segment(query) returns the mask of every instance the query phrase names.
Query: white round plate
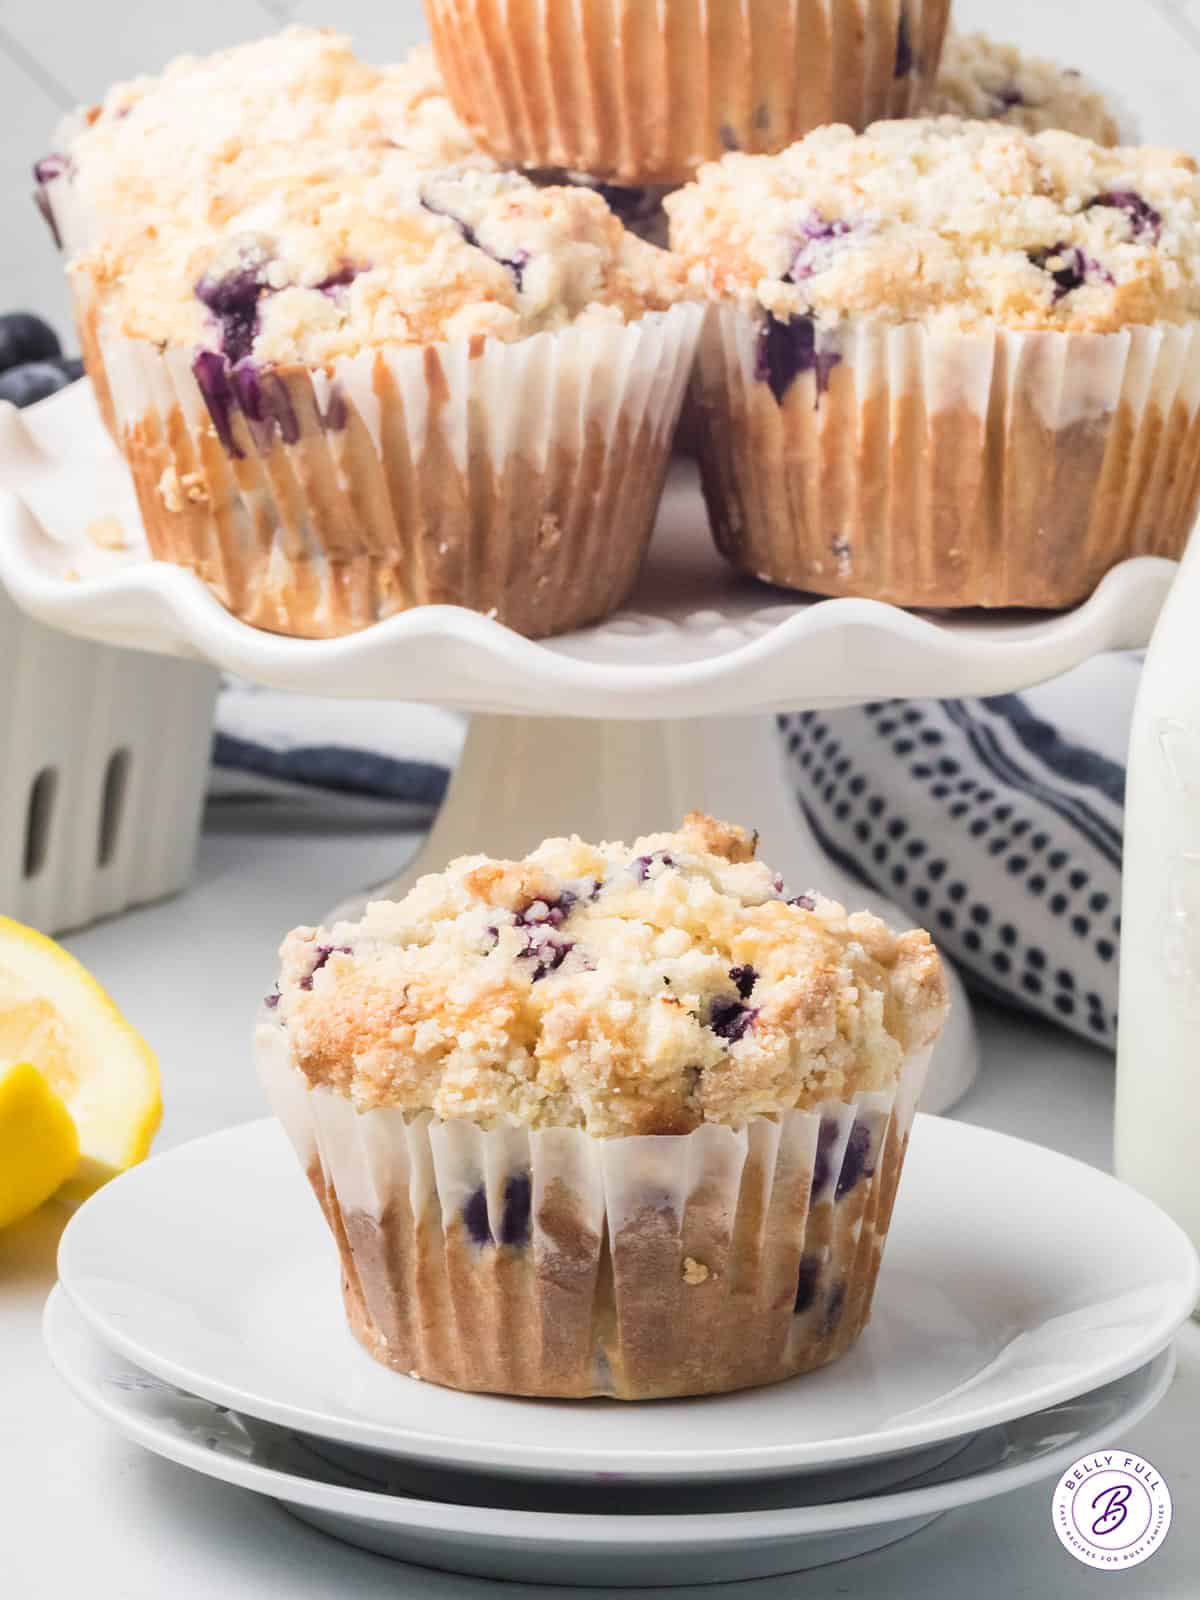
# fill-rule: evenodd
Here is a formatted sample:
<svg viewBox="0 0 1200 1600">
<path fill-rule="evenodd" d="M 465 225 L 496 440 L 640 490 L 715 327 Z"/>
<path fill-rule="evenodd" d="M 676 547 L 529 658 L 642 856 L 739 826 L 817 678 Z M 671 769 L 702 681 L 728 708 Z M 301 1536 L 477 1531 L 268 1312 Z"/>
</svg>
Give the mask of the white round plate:
<svg viewBox="0 0 1200 1600">
<path fill-rule="evenodd" d="M 282 1131 L 270 1119 L 230 1129 L 152 1159 L 99 1191 L 68 1224 L 59 1250 L 59 1278 L 100 1340 L 136 1365 L 182 1389 L 256 1417 L 341 1442 L 452 1467 L 542 1477 L 722 1480 L 821 1469 L 915 1450 L 1043 1409 L 1132 1371 L 1160 1351 L 1193 1308 L 1200 1284 L 1195 1253 L 1181 1230 L 1149 1201 L 1102 1173 L 1047 1150 L 979 1128 L 922 1116 L 916 1124 L 871 1323 L 856 1348 L 828 1369 L 775 1386 L 726 1396 L 632 1405 L 609 1401 L 557 1402 L 468 1394 L 409 1379 L 377 1364 L 356 1344 L 343 1321 L 333 1243 Z"/>
<path fill-rule="evenodd" d="M 857 598 L 816 601 L 737 577 L 716 553 L 693 467 L 682 465 L 672 474 L 651 551 L 636 590 L 624 611 L 599 625 L 548 642 L 533 643 L 477 613 L 450 606 L 420 607 L 341 640 L 307 641 L 278 637 L 234 620 L 195 576 L 149 558 L 128 473 L 99 421 L 88 384 L 81 383 L 22 413 L 0 404 L 0 578 L 20 606 L 41 621 L 101 642 L 194 657 L 275 687 L 325 695 L 431 700 L 481 711 L 614 718 L 673 718 L 837 705 L 895 696 L 984 695 L 1021 688 L 1060 673 L 1103 650 L 1145 645 L 1175 569 L 1169 561 L 1145 558 L 1124 563 L 1108 575 L 1088 602 L 1068 614 L 920 614 Z M 125 549 L 109 549 L 114 516 L 124 531 Z"/>
<path fill-rule="evenodd" d="M 1138 1371 L 1071 1402 L 974 1436 L 947 1463 L 882 1494 L 865 1473 L 856 1485 L 854 1468 L 829 1476 L 717 1490 L 676 1486 L 638 1494 L 639 1512 L 622 1511 L 621 1489 L 474 1480 L 479 1500 L 447 1503 L 412 1467 L 406 1473 L 379 1457 L 333 1462 L 309 1440 L 238 1416 L 150 1377 L 99 1344 L 57 1288 L 47 1305 L 44 1328 L 49 1352 L 58 1371 L 82 1400 L 137 1443 L 184 1466 L 277 1499 L 297 1516 L 348 1542 L 422 1565 L 506 1580 L 614 1586 L 729 1582 L 801 1570 L 877 1549 L 908 1535 L 951 1508 L 991 1498 L 1056 1474 L 1080 1456 L 1111 1442 L 1155 1407 L 1171 1381 L 1175 1354 L 1168 1348 Z"/>
</svg>

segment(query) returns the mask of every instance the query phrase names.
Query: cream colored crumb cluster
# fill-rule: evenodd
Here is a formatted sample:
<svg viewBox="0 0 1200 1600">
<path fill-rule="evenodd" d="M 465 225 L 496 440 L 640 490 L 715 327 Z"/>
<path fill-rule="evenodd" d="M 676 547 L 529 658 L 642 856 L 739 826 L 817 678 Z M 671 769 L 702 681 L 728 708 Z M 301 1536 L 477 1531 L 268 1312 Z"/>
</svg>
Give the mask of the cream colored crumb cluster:
<svg viewBox="0 0 1200 1600">
<path fill-rule="evenodd" d="M 219 226 L 230 206 L 230 194 L 254 182 L 256 165 L 264 159 L 277 167 L 286 153 L 302 147 L 333 152 L 356 149 L 399 152 L 421 167 L 463 164 L 495 168 L 451 110 L 430 51 L 422 46 L 398 65 L 378 68 L 356 59 L 348 39 L 332 30 L 292 27 L 275 36 L 202 57 L 178 57 L 160 75 L 115 85 L 102 102 L 81 115 L 81 127 L 62 138 L 67 177 L 90 216 L 91 243 L 181 209 L 197 222 L 207 219 Z"/>
<path fill-rule="evenodd" d="M 878 123 L 859 136 L 843 125 L 821 128 L 775 157 L 731 155 L 702 169 L 697 181 L 666 199 L 673 246 L 708 293 L 759 305 L 781 320 L 809 315 L 825 326 L 849 317 L 921 322 L 948 331 L 987 328 L 1115 331 L 1132 324 L 1188 321 L 1200 313 L 1200 183 L 1195 162 L 1183 152 L 1152 148 L 1105 148 L 1061 131 L 1029 135 L 1020 129 L 947 117 Z"/>
<path fill-rule="evenodd" d="M 1034 134 L 1056 128 L 1110 147 L 1120 143 L 1119 115 L 1103 94 L 1078 71 L 1023 52 L 980 33 L 961 34 L 951 31 L 947 38 L 938 76 L 924 109 L 926 116 L 951 115 L 969 119 L 998 120 Z"/>
<path fill-rule="evenodd" d="M 807 894 L 790 900 L 779 878 L 754 857 L 755 840 L 741 829 L 692 813 L 678 830 L 623 844 L 590 845 L 577 838 L 548 840 L 521 862 L 468 857 L 419 882 L 401 902 L 372 904 L 360 922 L 294 930 L 284 942 L 272 1025 L 285 1027 L 291 1057 L 312 1085 L 328 1085 L 363 1109 L 385 1106 L 496 1125 L 580 1127 L 597 1136 L 686 1132 L 706 1122 L 728 1125 L 895 1083 L 905 1054 L 932 1043 L 944 1020 L 947 988 L 938 955 L 925 932 L 893 933 L 877 918 Z"/>
</svg>

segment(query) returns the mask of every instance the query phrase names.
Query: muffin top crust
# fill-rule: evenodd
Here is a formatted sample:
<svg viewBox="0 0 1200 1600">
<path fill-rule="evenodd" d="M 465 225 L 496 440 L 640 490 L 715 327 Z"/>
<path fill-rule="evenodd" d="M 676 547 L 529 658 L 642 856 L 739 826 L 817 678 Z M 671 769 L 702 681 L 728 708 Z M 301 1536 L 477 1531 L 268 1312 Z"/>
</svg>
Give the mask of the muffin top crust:
<svg viewBox="0 0 1200 1600">
<path fill-rule="evenodd" d="M 184 208 L 192 221 L 220 225 L 267 150 L 278 164 L 283 153 L 301 146 L 332 152 L 360 148 L 399 152 L 422 167 L 464 164 L 495 168 L 452 111 L 428 47 L 419 47 L 398 65 L 378 68 L 357 59 L 347 38 L 331 30 L 291 27 L 277 35 L 203 57 L 179 57 L 157 75 L 114 85 L 101 103 L 78 114 L 60 136 L 60 148 L 37 165 L 42 182 L 67 176 L 88 212 L 93 231 L 89 243 L 144 224 L 148 216 Z"/>
<path fill-rule="evenodd" d="M 683 292 L 683 268 L 675 259 L 627 233 L 600 196 L 580 188 L 538 188 L 519 175 L 468 169 L 419 170 L 400 152 L 306 150 L 267 152 L 229 198 L 229 215 L 219 228 L 180 213 L 86 251 L 72 264 L 104 297 L 106 318 L 129 337 L 197 348 L 230 362 L 319 364 L 389 344 L 484 338 L 512 341 L 588 318 L 621 323 L 670 306 Z"/>
<path fill-rule="evenodd" d="M 878 919 L 809 894 L 789 900 L 778 877 L 755 857 L 755 837 L 695 812 L 674 832 L 593 847 L 576 838 L 547 840 L 521 862 L 468 857 L 419 882 L 401 902 L 372 904 L 360 922 L 293 930 L 281 948 L 281 975 L 267 1028 L 284 1027 L 291 1059 L 309 1081 L 349 1097 L 360 1110 L 382 1106 L 482 1124 L 580 1128 L 595 1136 L 685 1133 L 707 1122 L 728 1125 L 895 1084 L 905 1054 L 931 1044 L 945 1019 L 946 987 L 939 957 L 925 932 L 893 933 Z"/>
<path fill-rule="evenodd" d="M 980 33 L 961 34 L 951 31 L 947 37 L 938 76 L 924 107 L 925 116 L 952 115 L 967 119 L 997 120 L 1034 134 L 1056 128 L 1111 148 L 1121 142 L 1118 113 L 1101 92 L 1077 71 L 1029 54 Z"/>
<path fill-rule="evenodd" d="M 878 123 L 859 136 L 845 126 L 825 126 L 775 157 L 732 155 L 702 168 L 697 181 L 666 199 L 673 247 L 708 294 L 761 306 L 779 321 L 804 317 L 824 325 L 857 316 L 894 323 L 918 321 L 936 330 L 1026 329 L 1109 332 L 1134 324 L 1182 323 L 1200 314 L 1200 180 L 1196 163 L 1183 152 L 1151 148 L 1105 148 L 1062 131 L 1032 134 L 1002 125 L 947 117 Z"/>
</svg>

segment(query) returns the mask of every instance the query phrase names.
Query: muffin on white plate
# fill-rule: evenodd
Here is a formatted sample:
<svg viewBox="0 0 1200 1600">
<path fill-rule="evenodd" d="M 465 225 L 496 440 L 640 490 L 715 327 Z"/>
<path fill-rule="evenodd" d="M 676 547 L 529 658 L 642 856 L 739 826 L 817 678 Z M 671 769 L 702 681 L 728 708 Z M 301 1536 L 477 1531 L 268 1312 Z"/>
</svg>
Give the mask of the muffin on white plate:
<svg viewBox="0 0 1200 1600">
<path fill-rule="evenodd" d="M 360 922 L 296 930 L 283 942 L 281 979 L 256 1038 L 261 1074 L 338 1243 L 349 1326 L 371 1354 L 396 1370 L 462 1389 L 549 1396 L 610 1395 L 626 1399 L 719 1392 L 777 1381 L 818 1367 L 849 1349 L 867 1321 L 921 1080 L 947 1007 L 944 971 L 926 933 L 893 934 L 878 919 L 809 894 L 790 899 L 743 830 L 693 813 L 678 830 L 625 845 L 550 839 L 520 862 L 468 857 L 419 882 L 402 902 L 372 904 Z"/>
<path fill-rule="evenodd" d="M 937 79 L 919 111 L 923 116 L 952 115 L 967 119 L 1000 121 L 1032 133 L 1058 129 L 1110 147 L 1129 141 L 1123 135 L 1121 109 L 1099 88 L 1077 70 L 1024 52 L 980 33 L 960 34 L 951 29 L 947 35 Z"/>
<path fill-rule="evenodd" d="M 859 136 L 847 127 L 822 128 L 777 157 L 728 156 L 667 200 L 672 244 L 714 303 L 703 338 L 689 417 L 717 543 L 737 567 L 768 581 L 821 594 L 867 596 L 908 606 L 1068 606 L 1084 598 L 1115 563 L 1136 555 L 1179 556 L 1194 523 L 1200 490 L 1200 188 L 1195 161 L 1180 151 L 1103 147 L 1071 135 L 944 118 L 880 123 Z"/>
</svg>

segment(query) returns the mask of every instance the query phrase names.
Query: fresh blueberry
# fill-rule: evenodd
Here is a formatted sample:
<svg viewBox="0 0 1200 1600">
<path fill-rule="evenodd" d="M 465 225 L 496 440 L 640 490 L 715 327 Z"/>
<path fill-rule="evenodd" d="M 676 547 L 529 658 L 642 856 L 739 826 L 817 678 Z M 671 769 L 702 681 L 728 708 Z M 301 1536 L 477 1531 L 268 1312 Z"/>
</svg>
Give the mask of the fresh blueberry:
<svg viewBox="0 0 1200 1600">
<path fill-rule="evenodd" d="M 748 1000 L 758 979 L 758 973 L 752 965 L 743 965 L 730 968 L 729 975 L 743 1000 Z"/>
<path fill-rule="evenodd" d="M 805 1255 L 801 1260 L 799 1267 L 797 1287 L 794 1305 L 794 1314 L 800 1315 L 809 1310 L 815 1300 L 821 1265 L 820 1258 L 815 1255 Z"/>
<path fill-rule="evenodd" d="M 481 1184 L 468 1198 L 462 1208 L 462 1219 L 473 1242 L 482 1247 L 494 1243 L 489 1221 L 486 1188 Z"/>
<path fill-rule="evenodd" d="M 777 403 L 781 406 L 796 377 L 811 371 L 816 375 L 817 402 L 828 387 L 831 371 L 842 359 L 836 352 L 819 350 L 815 322 L 809 314 L 802 314 L 781 320 L 769 314 L 763 324 L 758 338 L 756 378 L 768 384 Z"/>
<path fill-rule="evenodd" d="M 1134 190 L 1106 192 L 1093 199 L 1085 209 L 1090 210 L 1096 207 L 1106 207 L 1121 210 L 1127 214 L 1135 240 L 1146 240 L 1152 244 L 1157 244 L 1161 236 L 1163 221 L 1162 215 Z"/>
<path fill-rule="evenodd" d="M 59 340 L 53 329 L 39 317 L 29 312 L 14 312 L 0 315 L 0 372 L 23 364 L 57 358 L 62 353 Z"/>
<path fill-rule="evenodd" d="M 18 407 L 25 407 L 44 399 L 65 387 L 72 381 L 63 362 L 47 360 L 26 362 L 0 373 L 0 401 L 7 401 Z"/>
<path fill-rule="evenodd" d="M 732 1043 L 741 1039 L 757 1015 L 757 1011 L 730 997 L 719 997 L 711 1003 L 708 1026 L 712 1032 Z"/>
<path fill-rule="evenodd" d="M 532 1191 L 531 1176 L 527 1171 L 510 1177 L 505 1184 L 503 1208 L 500 1226 L 500 1244 L 523 1249 L 529 1244 L 531 1235 Z"/>
<path fill-rule="evenodd" d="M 871 1130 L 867 1124 L 857 1121 L 852 1128 L 843 1159 L 835 1190 L 835 1199 L 840 1200 L 855 1188 L 861 1179 L 872 1175 L 875 1166 L 871 1160 L 872 1142 Z"/>
</svg>

